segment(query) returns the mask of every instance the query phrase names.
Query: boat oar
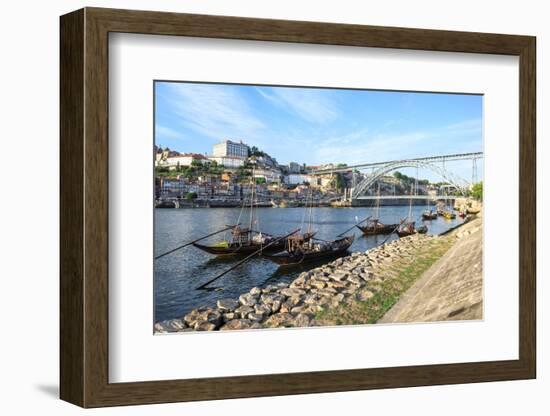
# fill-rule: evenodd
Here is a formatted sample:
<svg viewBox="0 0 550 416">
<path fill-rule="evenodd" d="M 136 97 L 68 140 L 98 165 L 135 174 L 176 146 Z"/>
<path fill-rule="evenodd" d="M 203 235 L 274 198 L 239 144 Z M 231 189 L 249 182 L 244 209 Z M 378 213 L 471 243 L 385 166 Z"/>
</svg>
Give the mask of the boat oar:
<svg viewBox="0 0 550 416">
<path fill-rule="evenodd" d="M 341 237 L 342 236 L 349 231 L 350 231 L 358 225 L 364 222 L 369 220 L 372 217 L 370 216 L 363 220 L 355 224 L 355 225 L 348 229 L 338 235 L 337 236 L 337 237 Z"/>
<path fill-rule="evenodd" d="M 218 275 L 212 279 L 196 288 L 198 290 L 204 289 L 210 284 L 241 265 L 249 260 L 256 255 L 270 246 L 278 242 L 283 239 L 287 238 L 292 235 L 299 231 L 301 229 L 297 229 L 284 236 L 278 238 L 262 247 L 242 260 L 240 261 L 229 269 Z"/>
<path fill-rule="evenodd" d="M 236 226 L 229 226 L 223 229 L 207 235 L 192 241 L 184 244 L 166 252 L 159 255 L 154 258 L 156 260 L 167 255 L 172 253 L 180 249 L 188 246 L 194 243 L 225 231 L 234 227 Z"/>
</svg>

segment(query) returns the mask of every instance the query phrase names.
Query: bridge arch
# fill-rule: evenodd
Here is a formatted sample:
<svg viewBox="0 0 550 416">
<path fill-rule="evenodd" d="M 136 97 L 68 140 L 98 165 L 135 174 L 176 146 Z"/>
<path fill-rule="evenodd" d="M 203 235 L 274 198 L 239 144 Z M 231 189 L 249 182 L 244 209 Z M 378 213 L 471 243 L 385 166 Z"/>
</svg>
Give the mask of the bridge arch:
<svg viewBox="0 0 550 416">
<path fill-rule="evenodd" d="M 375 170 L 355 186 L 352 193 L 352 198 L 355 199 L 365 193 L 367 189 L 375 183 L 380 178 L 395 170 L 405 168 L 425 168 L 430 170 L 452 185 L 464 196 L 467 192 L 469 187 L 469 183 L 463 179 L 453 174 L 437 164 L 418 160 L 403 160 L 401 161 L 390 162 L 380 167 Z"/>
</svg>

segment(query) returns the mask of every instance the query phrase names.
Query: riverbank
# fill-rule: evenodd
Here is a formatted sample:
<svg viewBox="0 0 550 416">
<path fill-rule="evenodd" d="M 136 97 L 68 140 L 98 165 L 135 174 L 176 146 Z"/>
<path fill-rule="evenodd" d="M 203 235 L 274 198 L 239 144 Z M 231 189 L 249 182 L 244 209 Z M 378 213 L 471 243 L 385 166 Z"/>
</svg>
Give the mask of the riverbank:
<svg viewBox="0 0 550 416">
<path fill-rule="evenodd" d="M 467 320 L 482 319 L 483 315 L 482 230 L 482 221 L 479 217 L 453 232 L 456 243 L 403 295 L 397 303 L 379 322 L 383 323 L 458 320 Z"/>
<path fill-rule="evenodd" d="M 364 252 L 357 252 L 301 274 L 291 282 L 253 288 L 236 299 L 219 299 L 215 307 L 203 307 L 194 309 L 181 318 L 164 321 L 155 324 L 155 332 L 173 332 L 292 327 L 375 323 L 398 302 L 402 295 L 450 249 L 456 244 L 461 227 L 443 236 L 417 235 L 393 241 Z M 480 218 L 468 224 L 481 223 Z"/>
</svg>

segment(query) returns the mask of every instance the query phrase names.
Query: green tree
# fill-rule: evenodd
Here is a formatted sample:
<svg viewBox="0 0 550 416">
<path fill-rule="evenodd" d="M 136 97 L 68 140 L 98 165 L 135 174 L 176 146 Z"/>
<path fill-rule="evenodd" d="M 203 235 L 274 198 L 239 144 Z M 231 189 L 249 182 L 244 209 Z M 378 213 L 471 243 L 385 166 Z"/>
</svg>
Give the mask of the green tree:
<svg viewBox="0 0 550 416">
<path fill-rule="evenodd" d="M 471 193 L 472 197 L 477 200 L 482 201 L 483 199 L 483 182 L 478 182 L 472 186 Z"/>
<path fill-rule="evenodd" d="M 190 166 L 186 168 L 183 173 L 183 176 L 189 179 L 193 178 L 195 176 L 196 172 L 194 168 Z"/>
<path fill-rule="evenodd" d="M 334 181 L 334 185 L 337 190 L 343 189 L 344 187 L 344 181 L 343 176 L 339 173 L 335 175 Z"/>
<path fill-rule="evenodd" d="M 198 196 L 196 192 L 188 192 L 186 195 L 186 199 L 190 200 L 192 199 L 196 199 Z"/>
</svg>

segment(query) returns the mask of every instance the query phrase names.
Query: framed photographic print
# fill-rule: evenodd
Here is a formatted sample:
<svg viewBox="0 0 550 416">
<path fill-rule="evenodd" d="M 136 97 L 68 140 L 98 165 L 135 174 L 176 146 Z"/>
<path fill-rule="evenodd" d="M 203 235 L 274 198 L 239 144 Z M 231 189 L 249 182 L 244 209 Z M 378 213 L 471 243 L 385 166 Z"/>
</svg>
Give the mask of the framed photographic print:
<svg viewBox="0 0 550 416">
<path fill-rule="evenodd" d="M 535 294 L 535 37 L 90 8 L 61 16 L 61 399 L 87 407 L 371 389 L 535 378 L 536 373 Z"/>
</svg>

